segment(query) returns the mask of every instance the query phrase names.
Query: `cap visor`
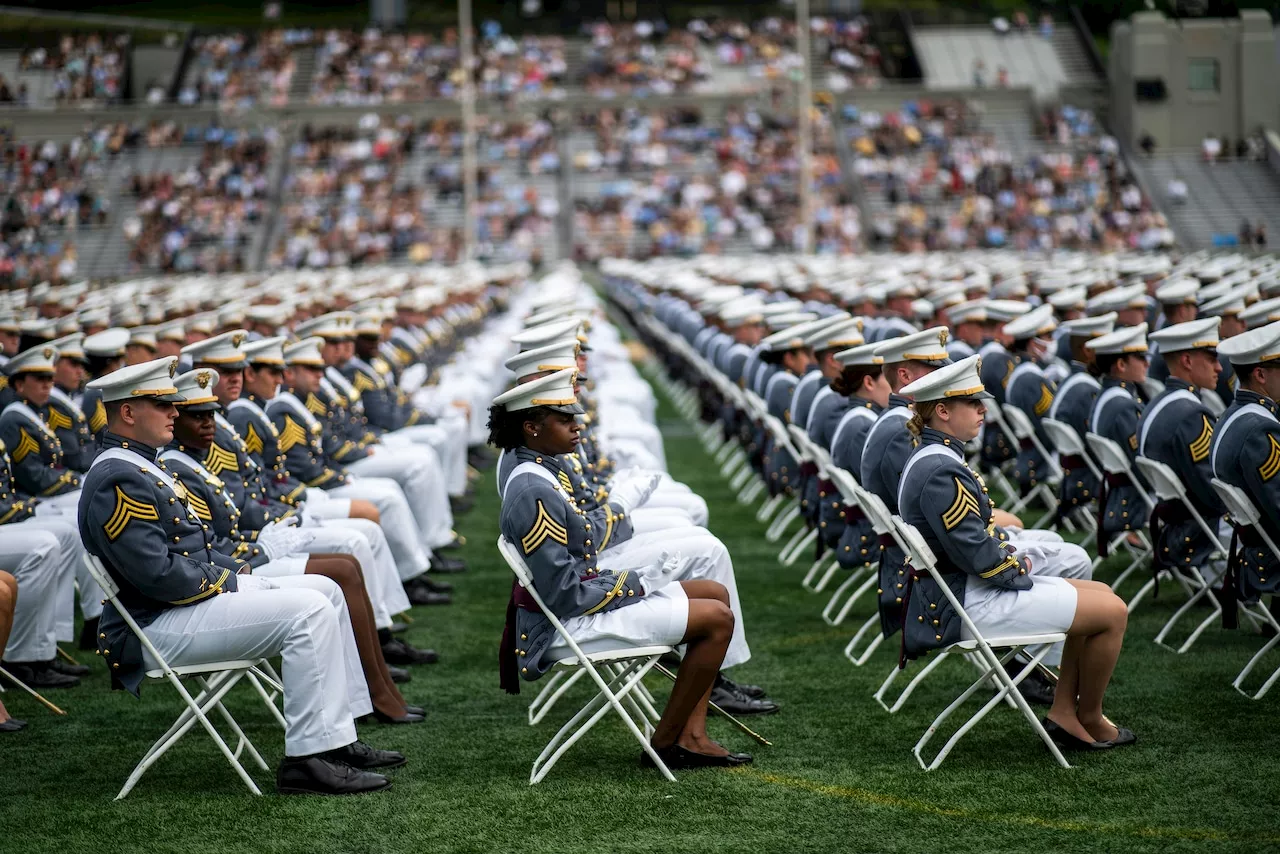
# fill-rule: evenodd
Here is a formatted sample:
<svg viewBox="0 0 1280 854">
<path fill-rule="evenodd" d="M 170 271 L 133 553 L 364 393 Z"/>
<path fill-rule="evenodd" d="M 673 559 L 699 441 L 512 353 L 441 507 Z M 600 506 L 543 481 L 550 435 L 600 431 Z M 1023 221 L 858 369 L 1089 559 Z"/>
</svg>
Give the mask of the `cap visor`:
<svg viewBox="0 0 1280 854">
<path fill-rule="evenodd" d="M 551 410 L 566 414 L 580 415 L 585 413 L 584 408 L 578 403 L 573 404 L 548 406 Z"/>
<path fill-rule="evenodd" d="M 215 412 L 221 410 L 221 406 L 218 402 L 214 401 L 192 404 L 185 404 L 178 401 L 174 401 L 181 411 L 190 412 Z"/>
<path fill-rule="evenodd" d="M 984 391 L 978 393 L 970 396 L 972 399 L 985 400 L 994 400 L 995 398 L 993 394 L 984 390 Z"/>
</svg>

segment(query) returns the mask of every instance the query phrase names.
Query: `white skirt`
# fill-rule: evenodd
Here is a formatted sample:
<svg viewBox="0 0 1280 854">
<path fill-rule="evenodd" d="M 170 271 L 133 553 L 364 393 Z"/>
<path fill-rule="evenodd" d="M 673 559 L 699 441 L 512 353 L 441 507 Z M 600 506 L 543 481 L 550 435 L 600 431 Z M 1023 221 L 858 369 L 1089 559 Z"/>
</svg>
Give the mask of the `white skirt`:
<svg viewBox="0 0 1280 854">
<path fill-rule="evenodd" d="M 572 618 L 564 622 L 565 628 L 586 654 L 603 652 L 627 646 L 677 645 L 686 633 L 689 614 L 689 599 L 680 583 L 671 583 L 651 592 L 646 581 L 646 593 L 638 602 L 605 612 Z M 572 651 L 558 634 L 546 653 L 549 660 L 560 660 L 574 657 Z"/>
<path fill-rule="evenodd" d="M 972 575 L 967 579 L 964 603 L 964 609 L 979 631 L 987 638 L 1022 636 L 1047 633 L 1067 632 L 1073 622 L 1077 605 L 1077 590 L 1065 578 L 1043 575 L 1032 575 L 1033 586 L 1026 590 L 1012 590 L 994 586 Z M 962 628 L 962 639 L 971 640 L 973 635 Z"/>
</svg>

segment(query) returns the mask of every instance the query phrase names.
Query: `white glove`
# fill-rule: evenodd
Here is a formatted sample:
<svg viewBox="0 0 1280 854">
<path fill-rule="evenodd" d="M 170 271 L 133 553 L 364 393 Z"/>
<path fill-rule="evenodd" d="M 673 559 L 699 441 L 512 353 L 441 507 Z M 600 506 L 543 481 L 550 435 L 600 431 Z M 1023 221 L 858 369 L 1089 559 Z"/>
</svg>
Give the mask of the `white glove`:
<svg viewBox="0 0 1280 854">
<path fill-rule="evenodd" d="M 273 528 L 269 526 L 260 531 L 257 542 L 270 561 L 303 551 L 315 538 L 314 532 L 292 527 Z"/>
<path fill-rule="evenodd" d="M 681 552 L 677 552 L 673 554 L 663 552 L 660 556 L 660 561 L 658 569 L 663 575 L 672 575 L 680 569 L 683 560 Z"/>
<path fill-rule="evenodd" d="M 650 497 L 660 482 L 660 476 L 654 475 L 647 479 L 640 479 L 627 481 L 610 493 L 609 500 L 617 503 L 623 508 L 623 512 L 630 512 L 636 508 L 642 506 Z"/>
<path fill-rule="evenodd" d="M 303 508 L 297 509 L 297 516 L 299 520 L 298 527 L 309 528 L 317 527 L 322 524 L 322 520 L 320 516 Z"/>
<path fill-rule="evenodd" d="M 296 516 L 291 516 L 278 519 L 267 524 L 260 531 L 259 537 L 267 534 L 270 531 L 277 531 L 298 525 L 299 521 Z"/>
</svg>

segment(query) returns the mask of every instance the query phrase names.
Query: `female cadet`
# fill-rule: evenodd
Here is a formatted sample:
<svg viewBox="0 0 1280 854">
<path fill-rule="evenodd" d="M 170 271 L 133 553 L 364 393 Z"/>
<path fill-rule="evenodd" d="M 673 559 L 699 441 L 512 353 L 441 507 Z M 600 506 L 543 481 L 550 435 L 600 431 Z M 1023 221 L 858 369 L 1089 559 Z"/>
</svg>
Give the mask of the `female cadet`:
<svg viewBox="0 0 1280 854">
<path fill-rule="evenodd" d="M 939 570 L 979 631 L 1003 636 L 1063 631 L 1068 635 L 1053 704 L 1045 720 L 1046 731 L 1065 749 L 1098 750 L 1135 742 L 1131 730 L 1112 724 L 1102 713 L 1102 700 L 1120 651 L 1127 622 L 1126 605 L 1104 583 L 1046 575 L 1050 551 L 1031 541 L 1014 545 L 995 536 L 990 500 L 964 459 L 964 444 L 980 435 L 989 397 L 979 377 L 980 356 L 974 356 L 939 369 L 903 388 L 902 393 L 915 399 L 915 413 L 910 424 L 919 441 L 903 472 L 898 499 L 900 516 L 918 529 L 937 557 Z M 965 631 L 930 576 L 913 576 L 904 625 L 904 649 L 909 658 L 960 641 Z"/>
<path fill-rule="evenodd" d="M 573 392 L 574 369 L 566 369 L 519 385 L 495 399 L 490 412 L 490 443 L 520 458 L 504 489 L 500 525 L 503 536 L 519 549 L 532 573 L 537 592 L 579 644 L 609 640 L 638 645 L 688 645 L 674 688 L 651 742 L 670 769 L 740 765 L 751 761 L 751 755 L 730 753 L 706 734 L 707 700 L 732 636 L 735 622 L 725 586 L 706 580 L 665 583 L 669 562 L 645 571 L 609 569 L 598 565 L 599 553 L 592 539 L 600 537 L 562 488 L 555 456 L 574 452 L 580 429 L 576 417 L 582 410 Z M 518 693 L 518 676 L 535 680 L 570 653 L 547 619 L 515 588 L 508 609 L 507 627 L 500 651 L 503 688 Z"/>
</svg>

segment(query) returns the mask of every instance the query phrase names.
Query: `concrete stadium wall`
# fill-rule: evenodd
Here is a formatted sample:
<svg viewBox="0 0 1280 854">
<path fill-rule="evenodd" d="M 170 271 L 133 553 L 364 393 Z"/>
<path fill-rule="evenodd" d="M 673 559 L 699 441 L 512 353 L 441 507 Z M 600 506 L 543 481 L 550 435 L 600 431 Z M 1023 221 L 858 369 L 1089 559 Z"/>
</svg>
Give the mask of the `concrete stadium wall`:
<svg viewBox="0 0 1280 854">
<path fill-rule="evenodd" d="M 1275 29 L 1267 12 L 1245 9 L 1237 19 L 1169 19 L 1159 12 L 1142 12 L 1112 26 L 1109 76 L 1111 93 L 1109 114 L 1113 131 L 1126 144 L 1134 147 L 1146 132 L 1156 140 L 1158 149 L 1197 146 L 1206 134 L 1236 138 L 1276 124 L 1280 116 L 1280 102 L 1274 87 L 1280 64 L 1277 60 Z M 1211 59 L 1217 62 L 1218 80 L 1217 91 L 1199 91 L 1190 89 L 1190 61 Z M 1136 96 L 1138 82 L 1159 80 L 1167 90 L 1163 101 L 1139 101 Z"/>
</svg>

